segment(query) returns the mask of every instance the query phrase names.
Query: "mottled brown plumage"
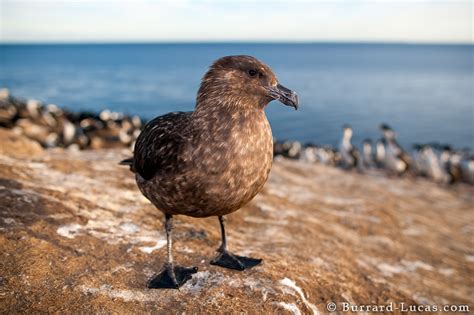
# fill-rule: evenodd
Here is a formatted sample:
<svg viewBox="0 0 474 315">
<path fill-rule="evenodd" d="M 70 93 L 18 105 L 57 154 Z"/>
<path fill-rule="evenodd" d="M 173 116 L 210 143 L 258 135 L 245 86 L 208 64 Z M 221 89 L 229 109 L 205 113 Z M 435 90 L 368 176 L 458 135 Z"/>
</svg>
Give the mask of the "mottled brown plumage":
<svg viewBox="0 0 474 315">
<path fill-rule="evenodd" d="M 226 251 L 224 226 L 222 216 L 236 211 L 253 198 L 262 188 L 266 181 L 272 165 L 273 146 L 271 129 L 264 111 L 265 106 L 273 99 L 277 99 L 287 105 L 297 107 L 298 101 L 295 93 L 279 85 L 276 77 L 268 66 L 249 56 L 229 56 L 217 60 L 205 75 L 198 93 L 194 112 L 177 112 L 158 117 L 148 123 L 136 141 L 132 166 L 139 189 L 158 209 L 165 213 L 168 221 L 172 215 L 179 214 L 197 217 L 220 216 L 223 236 L 223 243 L 219 251 L 229 255 L 214 262 L 219 265 L 235 269 L 244 269 L 260 262 L 253 261 L 246 265 L 244 260 L 249 258 L 232 255 Z M 150 287 L 163 287 L 163 277 L 169 276 L 173 287 L 180 286 L 179 275 L 173 273 L 173 268 L 168 268 L 154 280 Z M 191 276 L 183 275 L 184 282 Z M 169 257 L 168 265 L 172 265 L 172 258 Z"/>
</svg>

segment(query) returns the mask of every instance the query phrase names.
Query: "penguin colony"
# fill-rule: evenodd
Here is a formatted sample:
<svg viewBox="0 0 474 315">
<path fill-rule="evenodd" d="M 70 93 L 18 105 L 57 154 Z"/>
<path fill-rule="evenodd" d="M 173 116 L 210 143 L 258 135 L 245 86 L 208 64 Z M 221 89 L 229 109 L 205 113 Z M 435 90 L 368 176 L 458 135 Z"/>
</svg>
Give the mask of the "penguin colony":
<svg viewBox="0 0 474 315">
<path fill-rule="evenodd" d="M 10 95 L 7 89 L 0 89 L 0 127 L 11 128 L 15 131 L 37 141 L 45 148 L 58 147 L 73 149 L 93 149 L 119 147 L 132 147 L 142 128 L 142 119 L 137 116 L 130 117 L 121 113 L 104 110 L 99 114 L 84 112 L 73 112 L 62 109 L 53 104 L 45 105 L 36 100 L 29 100 L 25 101 L 14 98 Z"/>
<path fill-rule="evenodd" d="M 437 143 L 414 144 L 410 154 L 397 143 L 395 131 L 386 124 L 379 125 L 381 137 L 375 141 L 369 139 L 363 140 L 359 151 L 351 141 L 353 130 L 349 125 L 344 125 L 338 150 L 329 145 L 319 145 L 312 143 L 303 144 L 296 141 L 282 141 L 274 140 L 274 155 L 311 163 L 317 163 L 365 172 L 373 170 L 404 176 L 421 176 L 443 184 L 453 184 L 461 182 L 474 184 L 474 155 L 468 150 L 455 150 L 449 145 Z M 73 149 L 91 149 L 121 147 L 128 147 L 132 148 L 144 124 L 143 120 L 137 116 L 127 116 L 123 114 L 106 110 L 99 113 L 73 112 L 65 110 L 51 104 L 47 105 L 35 100 L 25 101 L 12 97 L 7 89 L 0 89 L 0 127 L 13 129 L 17 132 L 37 141 L 45 148 L 58 147 Z"/>
<path fill-rule="evenodd" d="M 342 138 L 339 145 L 339 150 L 335 150 L 329 146 L 320 146 L 310 143 L 303 146 L 299 143 L 288 141 L 276 143 L 274 153 L 275 157 L 279 155 L 293 159 L 298 159 L 308 162 L 336 166 L 345 169 L 355 169 L 360 172 L 364 172 L 377 169 L 391 175 L 421 176 L 442 184 L 452 184 L 460 182 L 474 184 L 474 156 L 468 149 L 460 150 L 455 150 L 450 146 L 437 143 L 421 144 L 414 144 L 411 154 L 402 148 L 396 139 L 396 135 L 393 129 L 385 123 L 380 125 L 381 138 L 374 143 L 369 139 L 363 140 L 360 151 L 351 142 L 353 131 L 350 125 L 346 124 L 342 129 Z"/>
</svg>

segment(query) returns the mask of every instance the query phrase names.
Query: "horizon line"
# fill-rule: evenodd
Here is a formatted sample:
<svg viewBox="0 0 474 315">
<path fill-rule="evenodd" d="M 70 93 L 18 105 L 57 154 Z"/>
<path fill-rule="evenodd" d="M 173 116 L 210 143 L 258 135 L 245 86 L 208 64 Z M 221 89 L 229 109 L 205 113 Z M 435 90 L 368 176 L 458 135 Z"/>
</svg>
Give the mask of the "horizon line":
<svg viewBox="0 0 474 315">
<path fill-rule="evenodd" d="M 297 45 L 318 44 L 350 44 L 373 45 L 421 45 L 464 46 L 473 46 L 474 42 L 455 41 L 451 42 L 441 41 L 414 41 L 390 40 L 386 41 L 368 40 L 355 41 L 353 40 L 126 40 L 122 41 L 118 40 L 101 40 L 73 41 L 0 41 L 0 45 L 124 45 L 128 44 L 133 45 L 173 44 L 177 45 L 184 44 L 193 44 L 197 45 L 202 44 L 293 44 Z"/>
</svg>

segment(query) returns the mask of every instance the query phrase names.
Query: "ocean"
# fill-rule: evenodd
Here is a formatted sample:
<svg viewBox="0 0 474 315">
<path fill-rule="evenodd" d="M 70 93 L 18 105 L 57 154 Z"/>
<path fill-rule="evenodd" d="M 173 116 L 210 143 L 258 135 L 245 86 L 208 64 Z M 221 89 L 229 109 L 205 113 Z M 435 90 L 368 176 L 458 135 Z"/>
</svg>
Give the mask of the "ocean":
<svg viewBox="0 0 474 315">
<path fill-rule="evenodd" d="M 285 44 L 211 43 L 207 44 L 87 44 L 35 45 L 0 45 L 0 87 L 7 87 L 13 95 L 25 98 L 33 98 L 73 110 L 99 111 L 106 108 L 131 114 L 138 114 L 147 119 L 172 111 L 192 111 L 201 77 L 213 61 L 224 55 L 245 54 L 255 56 L 270 66 L 277 75 L 281 83 L 297 92 L 300 99 L 300 107 L 298 111 L 274 101 L 266 108 L 275 138 L 322 144 L 337 145 L 341 137 L 343 124 L 350 123 L 354 130 L 353 143 L 358 146 L 365 137 L 375 140 L 381 137 L 377 126 L 383 122 L 394 128 L 402 145 L 409 149 L 413 143 L 440 142 L 450 144 L 457 148 L 474 148 L 474 73 L 474 45 L 350 44 Z"/>
</svg>

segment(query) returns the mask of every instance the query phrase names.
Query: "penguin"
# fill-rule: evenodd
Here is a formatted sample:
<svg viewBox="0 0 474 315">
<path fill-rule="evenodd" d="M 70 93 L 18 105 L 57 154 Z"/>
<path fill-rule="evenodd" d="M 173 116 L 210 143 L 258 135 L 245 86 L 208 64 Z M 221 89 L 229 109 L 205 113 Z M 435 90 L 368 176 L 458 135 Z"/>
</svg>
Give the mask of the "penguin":
<svg viewBox="0 0 474 315">
<path fill-rule="evenodd" d="M 470 155 L 472 156 L 465 156 L 461 161 L 460 166 L 462 174 L 462 179 L 466 182 L 470 184 L 474 184 L 474 156 Z"/>
<path fill-rule="evenodd" d="M 358 154 L 357 150 L 352 146 L 351 141 L 352 136 L 353 132 L 351 126 L 346 123 L 343 127 L 343 135 L 339 147 L 339 151 L 341 155 L 341 164 L 343 168 L 352 168 L 357 166 L 359 161 Z"/>
<path fill-rule="evenodd" d="M 309 143 L 310 144 L 306 144 L 302 150 L 301 157 L 302 160 L 309 163 L 313 163 L 318 162 L 317 153 L 317 149 L 318 149 L 316 145 Z"/>
<path fill-rule="evenodd" d="M 362 156 L 363 166 L 366 168 L 373 168 L 375 164 L 374 162 L 373 155 L 374 155 L 372 149 L 372 141 L 369 139 L 365 139 L 362 143 Z"/>
<path fill-rule="evenodd" d="M 385 155 L 385 143 L 383 139 L 380 139 L 376 141 L 375 148 L 375 163 L 378 168 L 382 168 L 384 167 Z"/>
<path fill-rule="evenodd" d="M 142 127 L 142 121 L 140 117 L 136 115 L 134 115 L 133 117 L 132 115 L 131 122 L 132 124 L 136 129 L 140 130 Z"/>
<path fill-rule="evenodd" d="M 384 167 L 388 169 L 389 171 L 399 175 L 406 173 L 409 169 L 411 164 L 411 160 L 409 156 L 398 143 L 396 139 L 395 133 L 392 128 L 385 124 L 381 124 L 380 129 L 383 135 L 383 142 L 385 145 L 385 150 Z"/>
<path fill-rule="evenodd" d="M 329 147 L 325 146 L 321 147 L 318 147 L 316 150 L 316 155 L 318 162 L 324 165 L 335 165 L 334 160 L 334 154 L 333 150 Z"/>
<path fill-rule="evenodd" d="M 39 118 L 40 117 L 41 103 L 37 100 L 36 100 L 31 99 L 27 101 L 26 108 L 30 119 L 35 120 Z"/>
<path fill-rule="evenodd" d="M 421 144 L 415 144 L 412 146 L 413 150 L 412 154 L 413 158 L 413 168 L 417 176 L 427 177 L 428 175 L 428 163 L 426 158 L 424 154 L 424 149 L 425 145 Z"/>
<path fill-rule="evenodd" d="M 430 145 L 426 145 L 423 149 L 422 153 L 426 162 L 427 168 L 427 173 L 429 178 L 436 182 L 446 184 L 450 182 L 450 176 L 446 170 L 443 166 L 439 157 L 435 151 L 434 146 Z"/>
<path fill-rule="evenodd" d="M 449 145 L 444 145 L 441 152 L 440 159 L 443 167 L 449 176 L 449 184 L 454 184 L 462 180 L 462 173 L 460 165 L 461 159 L 461 155 L 452 149 Z"/>
<path fill-rule="evenodd" d="M 135 127 L 132 120 L 127 118 L 121 119 L 121 123 L 119 133 L 119 139 L 123 144 L 128 146 L 132 143 L 137 139 L 135 131 L 136 131 Z"/>
<path fill-rule="evenodd" d="M 302 155 L 302 148 L 301 143 L 300 143 L 296 141 L 290 141 L 286 140 L 282 142 L 275 142 L 274 145 L 274 156 L 276 156 L 280 155 L 287 158 L 294 159 L 299 159 Z"/>
<path fill-rule="evenodd" d="M 65 116 L 61 121 L 62 130 L 61 134 L 62 140 L 63 145 L 66 147 L 73 143 L 75 137 L 77 132 L 76 127 L 73 123 L 71 123 Z"/>
<path fill-rule="evenodd" d="M 294 141 L 293 143 L 292 141 L 288 152 L 288 157 L 294 159 L 300 159 L 300 158 L 302 154 L 302 146 L 300 142 L 296 141 Z"/>
</svg>

